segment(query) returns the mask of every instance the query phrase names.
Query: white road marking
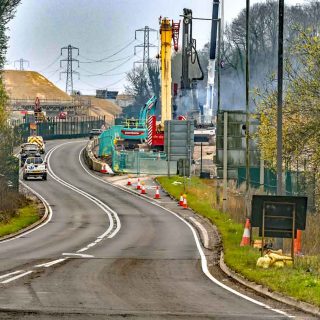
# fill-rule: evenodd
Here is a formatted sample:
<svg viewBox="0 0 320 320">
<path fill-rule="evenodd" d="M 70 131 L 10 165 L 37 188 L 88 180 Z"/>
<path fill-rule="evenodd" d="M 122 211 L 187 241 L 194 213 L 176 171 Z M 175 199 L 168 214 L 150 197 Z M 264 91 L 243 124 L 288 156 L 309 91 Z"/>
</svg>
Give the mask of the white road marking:
<svg viewBox="0 0 320 320">
<path fill-rule="evenodd" d="M 190 220 L 200 229 L 203 236 L 203 240 L 204 244 L 203 242 L 205 248 L 209 248 L 209 237 L 207 231 L 203 226 L 202 224 L 198 222 L 195 218 L 191 217 L 188 219 Z"/>
<path fill-rule="evenodd" d="M 1 282 L 0 282 L 1 284 L 5 284 L 18 279 L 22 277 L 32 273 L 34 271 L 28 271 L 26 272 L 25 272 L 16 276 L 13 277 L 5 280 Z"/>
<path fill-rule="evenodd" d="M 89 250 L 88 249 L 90 248 L 87 247 L 85 247 L 80 249 L 76 252 L 79 253 Z"/>
<path fill-rule="evenodd" d="M 67 259 L 69 258 L 61 258 L 56 260 L 55 260 L 42 264 L 36 265 L 33 267 L 46 267 L 46 268 L 51 266 L 62 262 L 66 260 Z"/>
<path fill-rule="evenodd" d="M 268 305 L 261 302 L 243 294 L 227 286 L 214 277 L 208 270 L 207 260 L 200 243 L 198 238 L 197 233 L 193 226 L 187 221 L 174 212 L 162 206 L 155 201 L 152 200 L 145 197 L 141 197 L 140 195 L 135 193 L 135 192 L 121 186 L 113 184 L 98 177 L 87 170 L 84 166 L 82 162 L 80 157 L 83 150 L 83 148 L 80 152 L 79 157 L 80 163 L 84 170 L 91 176 L 97 180 L 101 181 L 106 184 L 115 188 L 117 188 L 136 197 L 156 206 L 174 215 L 175 216 L 189 227 L 194 237 L 195 242 L 201 258 L 201 265 L 203 273 L 214 283 L 228 291 L 246 300 L 251 302 L 264 308 L 275 312 L 283 315 L 289 318 L 295 318 L 283 311 L 278 309 L 274 309 Z"/>
<path fill-rule="evenodd" d="M 62 253 L 63 256 L 78 256 L 84 258 L 94 258 L 94 256 L 92 255 L 87 254 L 75 253 Z"/>
<path fill-rule="evenodd" d="M 51 177 L 55 180 L 61 184 L 78 193 L 82 195 L 94 203 L 104 211 L 108 216 L 110 223 L 109 228 L 101 235 L 96 238 L 101 239 L 106 238 L 113 238 L 119 231 L 121 227 L 121 223 L 117 213 L 104 203 L 97 198 L 86 192 L 65 181 L 57 176 L 53 171 L 50 165 L 50 159 L 53 152 L 58 148 L 66 144 L 75 142 L 68 142 L 59 145 L 49 151 L 48 160 L 47 162 L 48 166 L 48 172 Z M 86 248 L 82 248 L 76 252 L 80 252 L 87 250 Z M 112 231 L 114 228 L 114 224 L 113 217 L 116 221 L 116 226 L 114 231 Z M 94 244 L 90 246 L 94 246 L 96 243 Z"/>
<path fill-rule="evenodd" d="M 20 270 L 16 271 L 6 274 L 0 276 L 0 279 L 6 278 L 12 275 L 13 275 L 24 272 L 24 270 Z"/>
</svg>

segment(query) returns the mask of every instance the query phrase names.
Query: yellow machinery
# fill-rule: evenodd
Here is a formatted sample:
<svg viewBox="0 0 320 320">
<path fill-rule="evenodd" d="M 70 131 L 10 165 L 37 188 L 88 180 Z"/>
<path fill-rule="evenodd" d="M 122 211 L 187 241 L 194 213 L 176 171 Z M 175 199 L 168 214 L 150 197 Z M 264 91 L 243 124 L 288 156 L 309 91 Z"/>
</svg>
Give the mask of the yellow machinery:
<svg viewBox="0 0 320 320">
<path fill-rule="evenodd" d="M 179 30 L 180 22 L 178 23 L 171 22 L 168 18 L 162 18 L 161 21 L 160 31 L 161 37 L 161 50 L 160 54 L 161 58 L 161 122 L 163 125 L 165 120 L 172 120 L 172 108 L 171 93 L 172 87 L 171 64 L 172 38 L 174 44 L 174 48 L 177 52 L 178 46 Z"/>
</svg>

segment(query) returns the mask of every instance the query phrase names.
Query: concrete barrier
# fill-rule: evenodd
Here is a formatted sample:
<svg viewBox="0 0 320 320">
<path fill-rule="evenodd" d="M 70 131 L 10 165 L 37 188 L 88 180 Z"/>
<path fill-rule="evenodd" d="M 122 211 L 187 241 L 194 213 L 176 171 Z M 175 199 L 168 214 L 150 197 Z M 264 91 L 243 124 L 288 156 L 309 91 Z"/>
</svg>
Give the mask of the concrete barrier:
<svg viewBox="0 0 320 320">
<path fill-rule="evenodd" d="M 94 153 L 94 149 L 98 146 L 99 142 L 98 138 L 93 138 L 95 139 L 89 141 L 83 152 L 83 156 L 85 160 L 86 163 L 90 169 L 98 172 L 102 172 L 101 171 L 104 165 L 105 167 L 106 165 L 108 174 L 113 174 L 113 172 L 109 165 L 97 159 Z"/>
</svg>

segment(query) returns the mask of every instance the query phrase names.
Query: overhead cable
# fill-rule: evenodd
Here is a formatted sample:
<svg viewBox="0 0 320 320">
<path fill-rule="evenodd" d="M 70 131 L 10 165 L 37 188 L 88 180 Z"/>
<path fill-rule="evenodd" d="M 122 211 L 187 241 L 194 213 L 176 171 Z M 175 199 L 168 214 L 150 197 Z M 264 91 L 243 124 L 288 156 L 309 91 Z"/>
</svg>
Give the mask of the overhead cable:
<svg viewBox="0 0 320 320">
<path fill-rule="evenodd" d="M 119 50 L 112 54 L 104 58 L 96 60 L 97 59 L 93 59 L 82 56 L 84 58 L 87 60 L 89 61 L 87 62 L 81 62 L 84 63 L 91 63 L 104 62 L 104 61 L 109 59 L 123 51 L 127 48 L 134 42 L 137 40 L 134 39 L 131 41 L 126 45 Z"/>
</svg>

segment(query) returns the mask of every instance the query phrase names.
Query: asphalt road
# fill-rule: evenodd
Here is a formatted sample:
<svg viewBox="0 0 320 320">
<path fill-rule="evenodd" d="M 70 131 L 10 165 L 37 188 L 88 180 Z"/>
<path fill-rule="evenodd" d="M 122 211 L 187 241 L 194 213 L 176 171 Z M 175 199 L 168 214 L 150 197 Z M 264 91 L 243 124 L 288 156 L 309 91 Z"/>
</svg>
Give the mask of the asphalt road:
<svg viewBox="0 0 320 320">
<path fill-rule="evenodd" d="M 43 196 L 52 208 L 52 218 L 46 225 L 20 238 L 0 243 L 0 319 L 121 319 L 125 317 L 129 319 L 287 319 L 287 316 L 248 301 L 214 284 L 202 271 L 200 256 L 194 237 L 189 227 L 175 216 L 164 210 L 138 198 L 95 179 L 86 172 L 79 163 L 79 153 L 86 143 L 77 141 L 69 143 L 57 141 L 47 143 L 47 151 L 59 145 L 57 149 L 49 151 L 49 163 L 52 174 L 47 181 L 30 181 L 26 184 Z"/>
</svg>

